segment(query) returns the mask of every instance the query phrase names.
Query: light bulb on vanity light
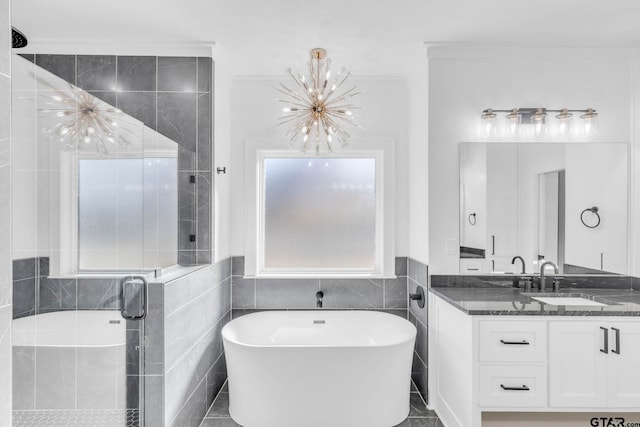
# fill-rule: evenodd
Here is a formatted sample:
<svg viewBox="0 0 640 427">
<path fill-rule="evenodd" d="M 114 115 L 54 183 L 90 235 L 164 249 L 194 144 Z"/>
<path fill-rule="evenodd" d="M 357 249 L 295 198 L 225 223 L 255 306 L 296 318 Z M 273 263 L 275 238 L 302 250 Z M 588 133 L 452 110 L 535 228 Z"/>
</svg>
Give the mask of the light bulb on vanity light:
<svg viewBox="0 0 640 427">
<path fill-rule="evenodd" d="M 485 110 L 484 109 L 481 116 L 482 122 L 481 127 L 482 125 L 482 134 L 486 137 L 491 137 L 495 136 L 497 132 L 496 121 L 497 114 L 490 108 Z"/>
<path fill-rule="evenodd" d="M 521 119 L 522 117 L 517 108 L 513 108 L 510 113 L 506 115 L 506 117 L 508 122 L 507 127 L 507 134 L 510 136 L 516 136 L 520 133 Z"/>
<path fill-rule="evenodd" d="M 546 116 L 547 114 L 545 108 L 537 108 L 533 116 L 534 132 L 535 136 L 538 137 L 542 136 L 545 132 L 546 128 L 545 121 L 546 123 Z"/>
<path fill-rule="evenodd" d="M 597 119 L 598 114 L 594 108 L 588 108 L 585 113 L 579 116 L 584 120 L 584 135 L 588 137 L 594 135 L 597 130 L 597 122 L 596 117 Z"/>
<path fill-rule="evenodd" d="M 560 113 L 555 116 L 558 121 L 558 132 L 559 136 L 564 137 L 569 136 L 572 130 L 572 119 L 573 113 L 569 112 L 567 108 L 563 108 Z"/>
</svg>

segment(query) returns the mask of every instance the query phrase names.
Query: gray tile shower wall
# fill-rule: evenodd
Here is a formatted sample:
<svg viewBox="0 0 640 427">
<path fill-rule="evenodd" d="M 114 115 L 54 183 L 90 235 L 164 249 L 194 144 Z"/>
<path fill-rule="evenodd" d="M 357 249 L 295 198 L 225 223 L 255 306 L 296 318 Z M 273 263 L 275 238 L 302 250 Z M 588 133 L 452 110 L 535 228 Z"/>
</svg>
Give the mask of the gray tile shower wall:
<svg viewBox="0 0 640 427">
<path fill-rule="evenodd" d="M 226 371 L 220 330 L 231 318 L 231 258 L 203 267 L 169 282 L 154 282 L 149 284 L 149 309 L 145 323 L 146 346 L 145 359 L 145 407 L 150 408 L 146 412 L 146 424 L 151 425 L 184 426 L 197 426 L 202 421 L 208 408 L 226 379 Z"/>
<path fill-rule="evenodd" d="M 36 314 L 65 310 L 87 309 L 98 310 L 120 310 L 120 287 L 119 278 L 49 278 L 49 259 L 45 257 L 32 258 L 13 260 L 13 318 L 18 318 Z"/>
<path fill-rule="evenodd" d="M 415 301 L 411 301 L 409 308 L 409 320 L 414 323 L 417 329 L 416 343 L 412 373 L 412 378 L 424 400 L 428 403 L 428 303 L 421 309 Z M 409 293 L 416 293 L 418 286 L 423 286 L 425 293 L 425 298 L 428 288 L 428 266 L 409 257 L 408 262 L 408 287 Z"/>
<path fill-rule="evenodd" d="M 11 135 L 10 131 L 11 113 L 10 105 L 11 99 L 11 38 L 10 34 L 11 0 L 0 0 L 0 166 L 0 390 L 4 391 L 0 393 L 0 425 L 11 425 L 11 416 L 12 400 L 11 393 L 6 391 L 11 390 L 11 340 L 12 304 L 12 278 L 11 217 L 10 213 L 11 201 L 10 175 L 11 167 Z"/>
<path fill-rule="evenodd" d="M 150 128 L 178 143 L 179 194 L 178 263 L 185 265 L 209 263 L 211 259 L 211 195 L 212 112 L 212 82 L 214 69 L 212 59 L 204 57 L 175 57 L 88 55 L 59 55 L 38 54 L 22 56 L 37 65 L 79 87 L 141 121 Z M 195 183 L 190 177 L 195 176 Z"/>
</svg>

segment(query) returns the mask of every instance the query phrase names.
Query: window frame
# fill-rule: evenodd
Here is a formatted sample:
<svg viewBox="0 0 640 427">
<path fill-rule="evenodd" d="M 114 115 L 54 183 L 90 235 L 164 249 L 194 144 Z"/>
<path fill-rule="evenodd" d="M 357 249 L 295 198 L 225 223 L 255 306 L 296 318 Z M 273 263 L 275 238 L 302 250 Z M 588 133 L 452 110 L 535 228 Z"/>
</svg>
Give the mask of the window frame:
<svg viewBox="0 0 640 427">
<path fill-rule="evenodd" d="M 299 278 L 320 277 L 328 278 L 335 277 L 365 277 L 372 278 L 395 277 L 395 142 L 391 140 L 355 140 L 350 142 L 350 147 L 363 147 L 363 149 L 347 149 L 328 154 L 303 153 L 294 149 L 284 150 L 288 143 L 279 140 L 251 139 L 246 141 L 245 160 L 245 233 L 244 237 L 245 249 L 245 277 L 278 277 Z M 321 268 L 297 268 L 293 269 L 273 268 L 266 268 L 264 264 L 264 160 L 268 158 L 307 158 L 312 159 L 319 157 L 350 158 L 374 158 L 376 165 L 376 190 L 375 261 L 373 269 Z"/>
</svg>

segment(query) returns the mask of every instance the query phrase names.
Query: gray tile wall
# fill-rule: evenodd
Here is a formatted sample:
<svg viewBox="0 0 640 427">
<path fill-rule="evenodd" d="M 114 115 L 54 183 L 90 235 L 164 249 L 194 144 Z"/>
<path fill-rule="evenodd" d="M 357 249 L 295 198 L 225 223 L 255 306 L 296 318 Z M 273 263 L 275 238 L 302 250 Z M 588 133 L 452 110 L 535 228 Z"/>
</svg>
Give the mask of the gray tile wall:
<svg viewBox="0 0 640 427">
<path fill-rule="evenodd" d="M 45 257 L 24 259 L 13 260 L 13 319 L 36 314 L 65 310 L 87 309 L 96 310 L 120 310 L 120 284 L 118 278 L 49 278 L 49 259 Z"/>
<path fill-rule="evenodd" d="M 179 145 L 178 161 L 179 177 L 178 262 L 183 265 L 204 264 L 211 262 L 211 180 L 213 72 L 212 58 L 197 57 L 114 56 L 110 55 L 37 55 L 21 55 L 28 60 L 124 111 L 158 132 L 176 141 Z M 191 182 L 190 176 L 195 176 L 195 183 Z M 192 234 L 196 236 L 195 241 L 191 239 Z"/>
<path fill-rule="evenodd" d="M 11 21 L 10 0 L 0 0 L 0 391 L 0 425 L 11 426 L 11 410 L 12 406 L 11 389 L 11 336 L 12 306 L 12 280 L 11 222 L 10 209 L 11 203 L 10 180 L 10 169 L 11 157 L 10 152 L 11 134 L 10 130 L 11 68 Z"/>
<path fill-rule="evenodd" d="M 363 309 L 387 311 L 406 318 L 407 302 L 407 286 L 406 258 L 397 258 L 396 267 L 396 278 L 388 279 L 357 279 L 349 278 L 339 279 L 309 278 L 301 279 L 279 278 L 244 278 L 244 257 L 232 257 L 232 307 L 234 316 L 258 310 L 279 309 L 316 309 L 316 292 L 320 290 L 324 292 L 323 307 L 327 309 Z"/>
<path fill-rule="evenodd" d="M 422 309 L 418 305 L 416 301 L 411 301 L 409 308 L 409 320 L 414 323 L 417 329 L 416 345 L 414 355 L 414 359 L 412 371 L 412 378 L 416 386 L 426 402 L 428 402 L 428 303 Z M 416 293 L 418 286 L 423 286 L 426 298 L 428 290 L 428 266 L 409 257 L 407 265 L 408 273 L 408 288 L 410 293 Z"/>
<path fill-rule="evenodd" d="M 231 318 L 231 258 L 206 267 L 167 283 L 149 283 L 149 312 L 145 321 L 146 346 L 145 363 L 146 421 L 147 425 L 188 426 L 198 426 L 226 378 L 226 369 L 220 330 Z"/>
</svg>

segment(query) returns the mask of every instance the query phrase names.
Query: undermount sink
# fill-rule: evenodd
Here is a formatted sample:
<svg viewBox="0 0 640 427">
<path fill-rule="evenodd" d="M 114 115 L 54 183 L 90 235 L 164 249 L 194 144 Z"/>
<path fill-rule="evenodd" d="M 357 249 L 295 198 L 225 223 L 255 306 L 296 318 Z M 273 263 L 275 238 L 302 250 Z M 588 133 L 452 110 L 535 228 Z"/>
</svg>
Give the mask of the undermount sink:
<svg viewBox="0 0 640 427">
<path fill-rule="evenodd" d="M 542 302 L 546 304 L 560 306 L 606 306 L 606 304 L 589 299 L 581 297 L 536 297 L 532 296 L 531 298 L 538 301 Z"/>
</svg>

